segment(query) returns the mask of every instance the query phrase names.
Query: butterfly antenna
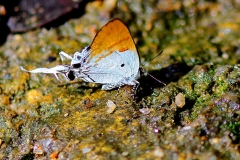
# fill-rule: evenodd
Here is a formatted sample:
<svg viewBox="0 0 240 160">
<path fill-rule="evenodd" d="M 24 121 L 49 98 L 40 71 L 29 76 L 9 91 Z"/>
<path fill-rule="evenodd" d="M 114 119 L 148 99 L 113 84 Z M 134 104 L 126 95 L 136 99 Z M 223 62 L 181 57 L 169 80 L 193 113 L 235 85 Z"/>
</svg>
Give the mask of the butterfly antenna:
<svg viewBox="0 0 240 160">
<path fill-rule="evenodd" d="M 167 85 L 163 82 L 159 80 L 149 73 L 142 68 L 141 67 L 141 71 L 147 74 L 152 78 L 158 82 L 166 86 Z M 154 57 L 149 61 L 145 63 L 142 67 L 149 63 L 149 62 L 153 60 L 163 53 L 163 52 L 162 50 L 159 54 Z"/>
<path fill-rule="evenodd" d="M 143 65 L 142 64 L 142 68 L 144 66 L 156 58 L 164 52 L 162 50 L 159 54 L 154 57 L 149 61 L 147 62 Z"/>
<path fill-rule="evenodd" d="M 163 82 L 159 80 L 152 75 L 150 73 L 146 72 L 149 76 L 158 82 L 161 83 L 166 86 L 166 83 Z"/>
</svg>

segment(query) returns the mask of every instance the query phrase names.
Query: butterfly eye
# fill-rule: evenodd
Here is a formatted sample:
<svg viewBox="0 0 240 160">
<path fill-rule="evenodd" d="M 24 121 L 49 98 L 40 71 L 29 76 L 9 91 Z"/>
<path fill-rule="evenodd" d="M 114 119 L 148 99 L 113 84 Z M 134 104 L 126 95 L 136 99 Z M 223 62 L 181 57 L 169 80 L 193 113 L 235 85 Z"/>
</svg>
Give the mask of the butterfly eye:
<svg viewBox="0 0 240 160">
<path fill-rule="evenodd" d="M 67 77 L 70 79 L 68 80 L 72 80 L 71 81 L 75 79 L 75 76 L 73 71 L 69 71 L 69 74 L 68 72 Z"/>
</svg>

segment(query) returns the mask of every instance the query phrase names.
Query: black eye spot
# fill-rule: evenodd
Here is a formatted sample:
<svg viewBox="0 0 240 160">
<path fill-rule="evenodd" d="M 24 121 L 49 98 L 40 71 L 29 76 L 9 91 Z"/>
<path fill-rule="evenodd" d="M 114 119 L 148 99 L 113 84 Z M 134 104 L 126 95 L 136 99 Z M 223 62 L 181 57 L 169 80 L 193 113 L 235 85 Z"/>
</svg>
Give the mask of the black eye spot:
<svg viewBox="0 0 240 160">
<path fill-rule="evenodd" d="M 75 79 L 75 75 L 74 75 L 73 71 L 69 71 L 68 75 L 67 76 L 71 81 Z"/>
<path fill-rule="evenodd" d="M 125 64 L 121 64 L 121 67 L 124 67 Z"/>
<path fill-rule="evenodd" d="M 89 45 L 86 50 L 89 51 L 91 48 Z"/>
<path fill-rule="evenodd" d="M 75 65 L 74 63 L 72 67 L 75 68 L 80 68 L 81 66 L 81 64 L 80 63 L 76 63 Z"/>
<path fill-rule="evenodd" d="M 47 62 L 52 62 L 56 60 L 56 57 L 52 56 L 50 56 L 47 58 Z"/>
</svg>

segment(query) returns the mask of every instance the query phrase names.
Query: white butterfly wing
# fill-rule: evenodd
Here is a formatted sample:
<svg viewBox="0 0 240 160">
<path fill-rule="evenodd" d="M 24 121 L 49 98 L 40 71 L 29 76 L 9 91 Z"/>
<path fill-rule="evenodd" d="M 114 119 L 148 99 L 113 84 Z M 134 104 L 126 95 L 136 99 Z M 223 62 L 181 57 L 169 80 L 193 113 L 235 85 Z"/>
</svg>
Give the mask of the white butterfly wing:
<svg viewBox="0 0 240 160">
<path fill-rule="evenodd" d="M 82 71 L 78 77 L 88 82 L 92 82 L 104 84 L 117 84 L 127 79 L 133 79 L 137 78 L 139 69 L 139 59 L 138 54 L 133 51 L 129 50 L 127 50 L 122 52 L 116 51 L 112 53 L 105 57 L 103 56 L 108 53 L 106 52 L 105 54 L 101 54 L 102 58 L 100 58 L 96 56 L 86 63 L 82 65 Z"/>
</svg>

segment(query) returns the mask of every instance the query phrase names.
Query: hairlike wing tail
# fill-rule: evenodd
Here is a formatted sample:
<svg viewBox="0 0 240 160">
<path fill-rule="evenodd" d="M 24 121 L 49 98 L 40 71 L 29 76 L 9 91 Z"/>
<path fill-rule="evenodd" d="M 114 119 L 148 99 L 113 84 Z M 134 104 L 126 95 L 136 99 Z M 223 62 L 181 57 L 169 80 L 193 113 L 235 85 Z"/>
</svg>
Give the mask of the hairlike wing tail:
<svg viewBox="0 0 240 160">
<path fill-rule="evenodd" d="M 50 74 L 54 74 L 54 75 L 58 81 L 62 81 L 59 78 L 58 74 L 60 74 L 64 77 L 65 77 L 66 80 L 70 80 L 69 79 L 67 76 L 67 74 L 70 70 L 70 66 L 64 65 L 57 65 L 57 66 L 50 68 L 39 68 L 32 70 L 28 70 L 24 69 L 21 65 L 20 68 L 21 70 L 25 72 L 34 73 L 41 73 Z"/>
</svg>

